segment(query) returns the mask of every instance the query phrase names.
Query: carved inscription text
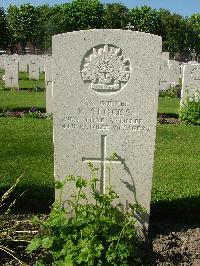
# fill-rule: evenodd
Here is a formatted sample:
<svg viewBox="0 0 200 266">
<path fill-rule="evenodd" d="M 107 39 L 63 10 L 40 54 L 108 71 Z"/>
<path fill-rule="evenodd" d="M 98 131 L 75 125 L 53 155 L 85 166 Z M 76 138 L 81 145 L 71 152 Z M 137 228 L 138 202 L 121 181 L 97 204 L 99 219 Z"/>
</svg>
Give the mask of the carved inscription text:
<svg viewBox="0 0 200 266">
<path fill-rule="evenodd" d="M 150 127 L 147 125 L 147 121 L 145 121 L 140 117 L 137 116 L 129 106 L 129 103 L 124 101 L 100 101 L 99 103 L 95 103 L 92 101 L 81 101 L 79 106 L 77 106 L 72 114 L 69 113 L 60 119 L 59 124 L 62 127 L 67 130 L 74 130 L 78 129 L 85 130 L 93 130 L 116 131 L 114 132 L 121 131 L 142 132 L 146 132 L 150 131 Z"/>
</svg>

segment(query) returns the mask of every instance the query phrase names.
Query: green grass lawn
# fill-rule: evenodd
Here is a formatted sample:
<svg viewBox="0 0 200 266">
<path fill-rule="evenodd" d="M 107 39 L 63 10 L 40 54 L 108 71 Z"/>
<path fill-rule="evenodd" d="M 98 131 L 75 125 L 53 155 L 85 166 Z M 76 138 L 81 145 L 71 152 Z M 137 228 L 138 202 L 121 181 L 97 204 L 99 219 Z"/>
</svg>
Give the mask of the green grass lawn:
<svg viewBox="0 0 200 266">
<path fill-rule="evenodd" d="M 3 88 L 4 89 L 5 82 L 2 80 L 2 78 L 5 73 L 5 71 L 4 70 L 0 68 L 0 92 Z"/>
<path fill-rule="evenodd" d="M 199 221 L 200 203 L 200 129 L 198 126 L 174 125 L 157 125 L 157 131 L 156 148 L 155 155 L 152 201 L 157 208 L 159 206 L 161 216 L 165 217 L 168 209 L 172 212 L 174 216 L 184 217 L 184 220 L 191 218 L 188 216 L 196 216 Z"/>
<path fill-rule="evenodd" d="M 12 91 L 0 91 L 0 109 L 3 108 L 17 108 L 30 107 L 34 106 L 36 107 L 45 108 L 45 93 L 41 92 L 34 92 L 22 91 L 18 92 Z M 169 113 L 178 114 L 179 104 L 180 99 L 174 98 L 159 98 L 158 111 L 160 113 Z"/>
<path fill-rule="evenodd" d="M 5 73 L 5 71 L 4 70 L 0 68 L 0 80 Z"/>
<path fill-rule="evenodd" d="M 157 130 L 156 149 L 155 153 L 154 176 L 154 189 L 153 198 L 154 202 L 165 199 L 170 201 L 177 198 L 185 198 L 190 197 L 196 195 L 200 196 L 200 134 L 200 129 L 198 126 L 174 125 L 158 125 Z"/>
<path fill-rule="evenodd" d="M 53 157 L 52 120 L 43 119 L 7 118 L 0 118 L 0 175 L 1 181 L 0 186 L 9 188 L 16 178 L 23 174 L 19 188 L 18 195 L 22 192 L 27 190 L 24 196 L 18 203 L 22 208 L 28 209 L 45 209 L 52 202 L 54 197 L 53 186 Z"/>
<path fill-rule="evenodd" d="M 15 179 L 24 172 L 19 191 L 28 190 L 21 200 L 19 201 L 24 208 L 32 208 L 40 209 L 42 206 L 47 207 L 53 200 L 54 193 L 53 184 L 53 154 L 52 131 L 52 120 L 35 119 L 27 118 L 0 118 L 1 131 L 0 132 L 0 177 L 5 177 L 1 183 L 0 187 L 9 187 Z M 158 125 L 157 133 L 153 185 L 152 201 L 154 205 L 158 206 L 164 202 L 163 209 L 167 206 L 178 208 L 182 205 L 183 209 L 191 207 L 191 204 L 200 206 L 200 155 L 200 141 L 200 132 L 199 127 L 195 126 L 175 125 Z"/>
<path fill-rule="evenodd" d="M 180 99 L 178 98 L 159 98 L 158 107 L 158 111 L 159 113 L 178 114 L 178 112 L 180 105 Z"/>
<path fill-rule="evenodd" d="M 25 72 L 20 72 L 19 75 L 19 88 L 23 90 L 24 89 L 37 88 L 35 87 L 45 88 L 45 75 L 44 73 L 40 73 L 40 79 L 38 80 L 29 80 L 29 74 Z"/>
<path fill-rule="evenodd" d="M 0 109 L 5 108 L 11 109 L 14 108 L 26 108 L 30 107 L 30 108 L 34 106 L 34 107 L 45 108 L 45 93 L 43 92 L 37 92 L 19 91 L 20 92 L 12 91 L 0 91 Z"/>
</svg>

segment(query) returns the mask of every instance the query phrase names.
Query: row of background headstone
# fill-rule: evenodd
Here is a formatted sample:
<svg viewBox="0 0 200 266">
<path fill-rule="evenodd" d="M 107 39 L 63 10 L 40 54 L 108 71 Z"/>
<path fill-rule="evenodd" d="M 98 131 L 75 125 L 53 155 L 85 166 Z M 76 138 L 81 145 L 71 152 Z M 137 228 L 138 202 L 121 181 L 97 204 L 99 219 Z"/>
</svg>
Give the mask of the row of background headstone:
<svg viewBox="0 0 200 266">
<path fill-rule="evenodd" d="M 39 66 L 39 71 L 42 72 L 44 71 L 45 65 L 46 62 L 51 55 L 29 55 L 31 54 L 25 55 L 21 55 L 15 54 L 11 55 L 7 55 L 3 54 L 5 55 L 0 55 L 0 67 L 1 69 L 5 69 L 6 64 L 12 60 L 18 61 L 19 63 L 19 71 L 22 72 L 27 72 L 29 71 L 28 67 L 30 62 L 32 61 L 37 62 L 37 63 Z"/>
<path fill-rule="evenodd" d="M 18 90 L 19 88 L 19 72 L 28 72 L 29 74 L 29 79 L 38 80 L 39 80 L 39 75 L 41 72 L 45 72 L 46 97 L 46 109 L 47 113 L 53 113 L 53 87 L 52 74 L 53 76 L 52 69 L 52 59 L 51 55 L 20 55 L 15 54 L 11 55 L 4 55 L 0 56 L 0 68 L 5 69 L 5 86 L 9 88 L 12 88 Z"/>
<path fill-rule="evenodd" d="M 30 79 L 39 79 L 38 68 L 40 73 L 44 71 L 45 69 L 45 65 L 48 60 L 51 59 L 51 55 L 22 55 L 14 54 L 12 55 L 1 55 L 0 58 L 0 68 L 4 69 L 6 68 L 6 64 L 10 62 L 12 60 L 17 60 L 19 63 L 19 71 L 22 72 L 33 72 L 31 73 L 30 74 Z M 182 63 L 182 64 L 177 61 L 173 60 L 169 60 L 169 52 L 164 52 L 162 53 L 161 62 L 161 71 L 160 90 L 166 90 L 170 88 L 170 86 L 174 86 L 178 84 L 179 84 L 180 78 L 182 78 L 182 68 L 185 63 Z M 196 64 L 196 62 L 189 62 L 189 64 Z M 32 68 L 29 70 L 29 66 Z"/>
<path fill-rule="evenodd" d="M 46 62 L 50 60 L 51 56 L 49 55 L 41 55 L 43 56 L 37 55 L 19 55 L 15 54 L 13 55 L 2 55 L 0 58 L 0 68 L 5 69 L 5 87 L 9 88 L 18 89 L 19 87 L 19 72 L 28 72 L 29 74 L 29 79 L 32 80 L 39 80 L 39 75 L 40 73 L 45 71 L 45 68 Z"/>
<path fill-rule="evenodd" d="M 53 112 L 53 92 L 52 69 L 52 59 L 51 55 L 22 55 L 15 54 L 11 55 L 0 55 L 0 68 L 5 69 L 5 83 L 6 87 L 17 89 L 19 88 L 19 71 L 24 72 L 29 72 L 29 79 L 39 80 L 39 73 L 45 72 L 46 98 L 46 108 L 49 113 Z M 194 79 L 192 74 L 196 68 L 199 69 L 199 65 L 196 61 L 191 61 L 187 63 L 180 63 L 174 60 L 169 60 L 169 52 L 162 52 L 161 58 L 160 69 L 161 73 L 160 84 L 160 91 L 164 91 L 176 85 L 182 80 L 181 105 L 186 96 L 192 97 L 197 95 L 199 90 L 200 90 L 199 85 L 200 77 L 197 75 L 195 75 Z"/>
</svg>

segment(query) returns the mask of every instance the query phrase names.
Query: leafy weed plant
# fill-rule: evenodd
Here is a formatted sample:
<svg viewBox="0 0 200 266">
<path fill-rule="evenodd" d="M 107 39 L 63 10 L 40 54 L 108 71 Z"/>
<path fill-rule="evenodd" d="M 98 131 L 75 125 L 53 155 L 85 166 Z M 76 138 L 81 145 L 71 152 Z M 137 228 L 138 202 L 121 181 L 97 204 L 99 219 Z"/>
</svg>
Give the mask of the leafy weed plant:
<svg viewBox="0 0 200 266">
<path fill-rule="evenodd" d="M 133 214 L 137 206 L 130 206 L 130 210 L 125 212 L 120 205 L 113 207 L 113 201 L 118 197 L 111 186 L 104 195 L 97 190 L 97 184 L 98 180 L 94 175 L 89 182 L 80 176 L 71 176 L 67 177 L 65 182 L 56 182 L 56 188 L 61 190 L 61 196 L 66 183 L 71 182 L 75 183 L 75 192 L 71 197 L 66 208 L 58 201 L 54 203 L 48 218 L 42 222 L 36 219 L 35 222 L 41 224 L 41 233 L 31 241 L 27 248 L 27 252 L 30 253 L 39 249 L 45 250 L 47 255 L 40 260 L 34 265 L 57 265 L 61 266 L 83 265 L 137 265 L 139 260 L 138 253 L 138 238 L 135 226 L 135 221 L 133 218 Z M 84 189 L 89 189 L 94 202 L 93 204 L 85 203 L 89 201 Z M 94 174 L 96 170 L 90 162 L 89 165 Z"/>
<path fill-rule="evenodd" d="M 187 98 L 183 105 L 179 111 L 179 116 L 181 120 L 184 124 L 187 124 L 200 125 L 200 98 L 197 100 Z"/>
</svg>

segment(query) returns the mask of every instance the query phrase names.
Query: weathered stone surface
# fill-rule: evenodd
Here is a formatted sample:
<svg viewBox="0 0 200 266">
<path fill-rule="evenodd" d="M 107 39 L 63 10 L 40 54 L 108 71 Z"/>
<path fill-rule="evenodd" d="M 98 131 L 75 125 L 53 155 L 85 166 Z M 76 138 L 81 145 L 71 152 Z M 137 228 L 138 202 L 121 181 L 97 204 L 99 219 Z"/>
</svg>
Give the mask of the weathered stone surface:
<svg viewBox="0 0 200 266">
<path fill-rule="evenodd" d="M 181 106 L 187 97 L 195 99 L 200 99 L 200 64 L 186 64 L 188 65 L 183 65 L 183 70 L 182 68 L 183 76 L 182 82 L 181 101 Z"/>
<path fill-rule="evenodd" d="M 46 112 L 49 113 L 53 113 L 53 69 L 52 71 L 53 67 L 52 58 L 49 57 L 45 64 L 45 76 L 46 94 Z"/>
<path fill-rule="evenodd" d="M 10 88 L 17 89 L 18 91 L 19 87 L 19 62 L 10 58 L 5 62 L 5 87 Z"/>
<path fill-rule="evenodd" d="M 169 52 L 162 52 L 162 58 L 166 60 L 169 60 Z"/>
<path fill-rule="evenodd" d="M 45 70 L 46 56 L 47 55 L 38 55 L 38 58 L 37 58 L 39 65 L 39 69 L 40 73 L 44 72 Z"/>
<path fill-rule="evenodd" d="M 34 60 L 30 60 L 29 63 L 29 79 L 32 80 L 39 80 L 39 66 L 38 61 Z"/>
<path fill-rule="evenodd" d="M 170 77 L 169 62 L 171 61 L 167 60 L 166 61 L 165 54 L 163 57 L 163 52 L 160 59 L 160 88 L 158 88 L 162 91 L 164 91 L 170 88 Z"/>
<path fill-rule="evenodd" d="M 4 59 L 3 55 L 0 55 L 0 69 L 4 69 Z"/>
<path fill-rule="evenodd" d="M 170 82 L 171 86 L 175 86 L 175 85 L 179 84 L 179 80 L 181 76 L 180 70 L 180 66 L 179 62 L 174 60 L 170 60 L 169 63 L 170 78 Z"/>
<path fill-rule="evenodd" d="M 7 63 L 9 56 L 7 54 L 3 54 L 2 56 L 1 54 L 2 62 L 2 69 L 5 69 L 5 67 Z"/>
<path fill-rule="evenodd" d="M 150 206 L 154 151 L 156 131 L 158 93 L 159 89 L 161 46 L 161 38 L 154 35 L 126 30 L 88 30 L 57 35 L 53 37 L 53 53 L 54 107 L 54 139 L 55 161 L 55 179 L 62 180 L 69 174 L 80 175 L 89 179 L 91 174 L 86 164 L 91 161 L 99 169 L 98 173 L 100 181 L 100 191 L 105 192 L 109 184 L 113 185 L 119 196 L 119 202 L 123 204 L 124 208 L 128 208 L 129 204 L 138 203 L 147 210 L 147 215 L 141 216 L 140 227 L 144 235 L 147 229 Z M 72 192 L 72 188 L 68 186 L 62 196 L 63 201 L 67 200 Z M 56 192 L 57 199 L 60 192 Z M 109 166 L 112 170 L 109 175 Z"/>
<path fill-rule="evenodd" d="M 28 65 L 30 60 L 30 56 L 28 55 L 19 55 L 18 61 L 19 59 L 19 71 L 22 72 L 28 72 Z"/>
</svg>

